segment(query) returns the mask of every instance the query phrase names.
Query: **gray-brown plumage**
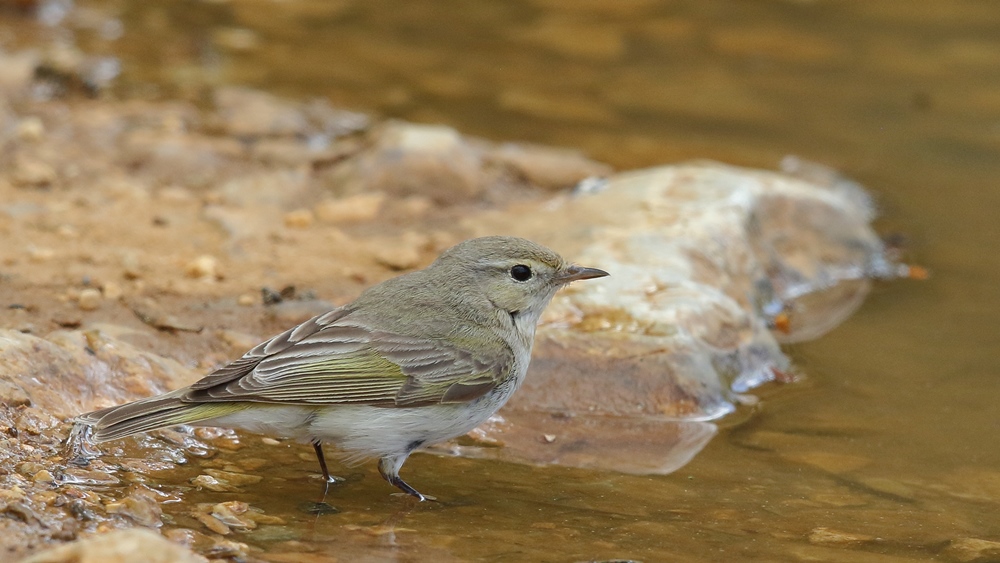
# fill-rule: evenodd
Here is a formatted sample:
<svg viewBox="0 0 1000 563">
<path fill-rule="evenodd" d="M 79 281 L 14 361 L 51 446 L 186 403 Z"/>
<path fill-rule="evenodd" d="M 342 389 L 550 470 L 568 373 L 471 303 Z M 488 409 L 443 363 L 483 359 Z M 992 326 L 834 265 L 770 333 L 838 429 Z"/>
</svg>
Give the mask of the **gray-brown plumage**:
<svg viewBox="0 0 1000 563">
<path fill-rule="evenodd" d="M 181 424 L 233 427 L 312 442 L 316 446 L 325 478 L 330 479 L 322 455 L 322 442 L 333 442 L 349 458 L 380 457 L 379 470 L 388 482 L 421 499 L 425 498 L 397 476 L 399 468 L 414 449 L 466 433 L 497 411 L 518 387 L 525 376 L 538 317 L 557 289 L 572 281 L 608 275 L 603 271 L 569 265 L 553 251 L 527 240 L 511 237 L 487 237 L 469 240 L 446 251 L 428 268 L 400 276 L 368 289 L 351 304 L 309 320 L 265 342 L 187 388 L 83 415 L 77 419 L 95 441 L 111 440 L 159 428 Z"/>
</svg>

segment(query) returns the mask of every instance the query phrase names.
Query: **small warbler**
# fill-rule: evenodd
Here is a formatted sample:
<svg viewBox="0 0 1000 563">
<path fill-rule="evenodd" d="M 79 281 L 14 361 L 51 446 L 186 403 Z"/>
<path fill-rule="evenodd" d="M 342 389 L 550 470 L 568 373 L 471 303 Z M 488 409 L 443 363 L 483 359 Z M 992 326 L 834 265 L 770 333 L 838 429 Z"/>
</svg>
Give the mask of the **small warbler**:
<svg viewBox="0 0 1000 563">
<path fill-rule="evenodd" d="M 602 270 L 571 265 L 550 249 L 522 238 L 495 236 L 468 240 L 447 250 L 426 269 L 398 276 L 366 290 L 352 303 L 308 320 L 274 337 L 188 387 L 164 394 L 78 416 L 76 434 L 100 442 L 179 424 L 231 427 L 313 443 L 325 481 L 331 481 L 321 445 L 332 442 L 349 462 L 378 456 L 380 473 L 386 481 L 420 500 L 427 498 L 398 476 L 402 464 L 415 449 L 462 435 L 481 424 L 505 404 L 525 378 L 538 318 L 557 290 L 570 282 L 607 276 Z"/>
</svg>

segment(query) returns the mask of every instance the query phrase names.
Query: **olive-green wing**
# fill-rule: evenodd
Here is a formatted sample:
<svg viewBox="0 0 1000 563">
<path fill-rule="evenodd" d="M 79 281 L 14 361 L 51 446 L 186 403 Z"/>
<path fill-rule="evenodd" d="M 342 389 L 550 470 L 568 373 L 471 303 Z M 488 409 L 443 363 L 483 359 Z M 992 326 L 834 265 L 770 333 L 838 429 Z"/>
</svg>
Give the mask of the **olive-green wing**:
<svg viewBox="0 0 1000 563">
<path fill-rule="evenodd" d="M 347 311 L 339 310 L 312 319 L 256 347 L 241 358 L 195 383 L 181 400 L 192 402 L 241 401 L 298 404 L 363 404 L 383 406 L 411 406 L 472 400 L 494 388 L 511 368 L 514 357 L 507 346 L 498 346 L 486 351 L 473 352 L 443 340 L 416 338 L 373 329 L 351 322 Z"/>
</svg>

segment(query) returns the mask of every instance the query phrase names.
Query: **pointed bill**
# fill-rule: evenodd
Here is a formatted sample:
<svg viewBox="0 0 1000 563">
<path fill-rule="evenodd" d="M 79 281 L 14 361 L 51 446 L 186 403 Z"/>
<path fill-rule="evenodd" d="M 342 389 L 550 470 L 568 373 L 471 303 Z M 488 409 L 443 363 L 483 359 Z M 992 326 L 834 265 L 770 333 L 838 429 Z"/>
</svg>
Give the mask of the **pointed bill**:
<svg viewBox="0 0 1000 563">
<path fill-rule="evenodd" d="M 559 271 L 554 277 L 554 280 L 559 283 L 564 284 L 576 281 L 609 276 L 609 273 L 599 269 L 584 267 L 575 265 L 571 265 Z"/>
</svg>

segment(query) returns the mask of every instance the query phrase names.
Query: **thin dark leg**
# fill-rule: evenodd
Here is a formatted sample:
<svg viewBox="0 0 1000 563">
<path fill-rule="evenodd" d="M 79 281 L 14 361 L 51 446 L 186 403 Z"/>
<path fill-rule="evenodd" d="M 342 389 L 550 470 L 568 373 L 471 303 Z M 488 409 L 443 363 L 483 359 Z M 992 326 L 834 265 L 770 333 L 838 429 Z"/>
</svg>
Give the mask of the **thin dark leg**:
<svg viewBox="0 0 1000 563">
<path fill-rule="evenodd" d="M 381 475 L 387 482 L 421 501 L 430 500 L 435 500 L 433 497 L 425 496 L 406 483 L 398 474 L 399 469 L 402 465 L 409 453 L 398 456 L 387 456 L 380 458 L 378 466 Z"/>
<path fill-rule="evenodd" d="M 330 474 L 328 470 L 321 442 L 319 440 L 312 442 L 321 468 L 324 480 L 328 484 L 334 482 L 335 480 Z"/>
</svg>

